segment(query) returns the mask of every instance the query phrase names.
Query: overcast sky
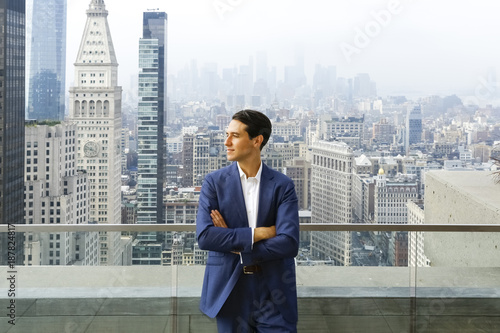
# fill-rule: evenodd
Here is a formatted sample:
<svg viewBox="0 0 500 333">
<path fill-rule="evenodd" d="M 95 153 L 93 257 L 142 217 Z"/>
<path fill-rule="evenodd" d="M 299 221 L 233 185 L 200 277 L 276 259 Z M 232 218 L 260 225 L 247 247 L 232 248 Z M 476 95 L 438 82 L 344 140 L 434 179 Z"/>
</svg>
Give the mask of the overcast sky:
<svg viewBox="0 0 500 333">
<path fill-rule="evenodd" d="M 305 49 L 306 70 L 310 73 L 316 64 L 337 66 L 337 76 L 352 77 L 357 73 L 368 73 L 376 83 L 380 95 L 412 91 L 424 94 L 440 94 L 473 92 L 487 85 L 489 70 L 500 65 L 500 1 L 412 0 L 232 0 L 144 0 L 138 1 L 104 0 L 109 13 L 108 20 L 119 64 L 119 82 L 126 90 L 132 77 L 138 74 L 138 42 L 141 35 L 143 11 L 155 8 L 168 13 L 168 73 L 175 74 L 192 59 L 197 59 L 199 68 L 206 62 L 219 62 L 219 69 L 248 63 L 248 58 L 263 50 L 267 52 L 269 65 L 276 65 L 280 76 L 283 66 L 294 64 L 296 50 Z M 72 82 L 73 67 L 86 19 L 86 13 L 90 0 L 68 0 L 68 28 L 67 39 L 68 86 Z"/>
</svg>

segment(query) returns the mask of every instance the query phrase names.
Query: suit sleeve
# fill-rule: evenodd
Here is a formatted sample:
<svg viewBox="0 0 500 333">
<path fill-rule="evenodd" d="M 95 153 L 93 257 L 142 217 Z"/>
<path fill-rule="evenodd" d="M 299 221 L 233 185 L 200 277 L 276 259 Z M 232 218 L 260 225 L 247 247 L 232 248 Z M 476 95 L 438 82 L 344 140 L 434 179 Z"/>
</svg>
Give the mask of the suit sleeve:
<svg viewBox="0 0 500 333">
<path fill-rule="evenodd" d="M 280 259 L 287 258 L 293 258 L 298 254 L 299 240 L 299 228 L 298 201 L 293 183 L 291 180 L 286 185 L 278 202 L 275 225 L 277 235 L 273 238 L 254 243 L 252 254 L 243 254 L 243 260 L 244 264 L 248 264 Z"/>
<path fill-rule="evenodd" d="M 210 216 L 210 212 L 215 209 L 220 211 L 218 203 L 218 194 L 212 177 L 208 175 L 203 183 L 200 195 L 196 224 L 197 241 L 200 249 L 221 252 L 250 252 L 252 247 L 252 232 L 250 228 L 227 228 L 215 227 Z"/>
</svg>

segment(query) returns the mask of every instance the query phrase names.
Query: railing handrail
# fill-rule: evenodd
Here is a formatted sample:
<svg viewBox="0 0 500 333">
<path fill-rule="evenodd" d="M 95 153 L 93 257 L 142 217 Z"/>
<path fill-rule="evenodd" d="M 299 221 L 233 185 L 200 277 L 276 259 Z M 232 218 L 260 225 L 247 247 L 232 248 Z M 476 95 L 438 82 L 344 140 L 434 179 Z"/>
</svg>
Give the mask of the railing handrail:
<svg viewBox="0 0 500 333">
<path fill-rule="evenodd" d="M 0 224 L 0 233 L 12 231 L 19 232 L 105 232 L 154 232 L 158 231 L 189 232 L 193 232 L 197 229 L 195 224 L 16 224 L 12 225 Z M 343 224 L 304 223 L 300 225 L 300 231 L 399 231 L 422 232 L 500 232 L 500 224 L 367 224 L 361 223 Z"/>
</svg>

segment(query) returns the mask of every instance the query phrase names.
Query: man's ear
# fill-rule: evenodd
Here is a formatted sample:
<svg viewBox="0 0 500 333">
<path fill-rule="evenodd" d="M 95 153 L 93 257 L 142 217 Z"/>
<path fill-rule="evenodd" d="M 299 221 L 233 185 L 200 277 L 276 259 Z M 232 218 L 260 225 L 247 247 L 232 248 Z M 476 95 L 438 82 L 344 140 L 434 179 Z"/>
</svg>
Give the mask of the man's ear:
<svg viewBox="0 0 500 333">
<path fill-rule="evenodd" d="M 259 135 L 253 139 L 255 140 L 254 144 L 260 148 L 261 144 L 262 146 L 263 140 L 264 140 L 263 135 Z"/>
</svg>

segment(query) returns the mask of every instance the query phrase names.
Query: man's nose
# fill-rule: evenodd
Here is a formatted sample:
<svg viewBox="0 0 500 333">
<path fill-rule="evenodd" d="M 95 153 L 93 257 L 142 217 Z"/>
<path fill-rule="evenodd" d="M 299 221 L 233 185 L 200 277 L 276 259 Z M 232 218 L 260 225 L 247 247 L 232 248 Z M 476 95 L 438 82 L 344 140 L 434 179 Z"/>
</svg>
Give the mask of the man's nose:
<svg viewBox="0 0 500 333">
<path fill-rule="evenodd" d="M 224 144 L 225 146 L 229 146 L 231 144 L 230 137 L 227 137 L 225 140 Z"/>
</svg>

